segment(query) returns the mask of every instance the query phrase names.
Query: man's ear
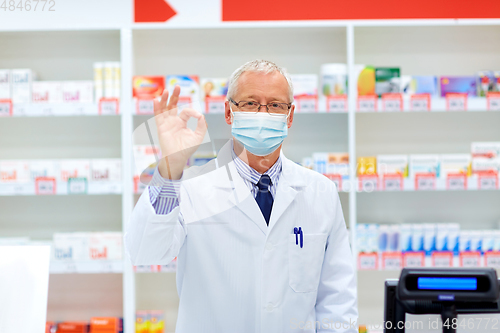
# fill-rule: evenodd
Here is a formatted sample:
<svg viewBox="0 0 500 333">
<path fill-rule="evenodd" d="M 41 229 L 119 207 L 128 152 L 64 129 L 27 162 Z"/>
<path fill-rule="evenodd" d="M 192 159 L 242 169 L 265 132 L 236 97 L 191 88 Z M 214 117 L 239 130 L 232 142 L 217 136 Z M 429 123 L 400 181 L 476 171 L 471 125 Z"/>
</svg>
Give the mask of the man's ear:
<svg viewBox="0 0 500 333">
<path fill-rule="evenodd" d="M 287 125 L 289 129 L 292 126 L 293 120 L 294 115 L 295 105 L 292 105 L 291 107 L 289 116 L 287 120 Z"/>
<path fill-rule="evenodd" d="M 230 102 L 226 100 L 225 103 L 225 120 L 228 125 L 232 125 L 232 116 L 230 108 Z"/>
</svg>

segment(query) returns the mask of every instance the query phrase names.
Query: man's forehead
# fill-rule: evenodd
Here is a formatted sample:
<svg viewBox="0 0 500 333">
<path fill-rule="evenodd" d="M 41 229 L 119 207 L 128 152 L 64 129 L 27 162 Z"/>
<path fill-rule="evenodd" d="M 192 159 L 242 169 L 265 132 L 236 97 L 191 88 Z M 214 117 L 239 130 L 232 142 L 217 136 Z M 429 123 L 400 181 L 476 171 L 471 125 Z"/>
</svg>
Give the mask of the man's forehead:
<svg viewBox="0 0 500 333">
<path fill-rule="evenodd" d="M 288 83 L 285 77 L 279 72 L 275 71 L 270 73 L 256 72 L 245 72 L 240 76 L 238 84 L 238 89 L 241 94 L 245 91 L 256 89 L 261 90 L 272 90 L 277 93 L 281 92 L 284 94 L 288 94 Z"/>
</svg>

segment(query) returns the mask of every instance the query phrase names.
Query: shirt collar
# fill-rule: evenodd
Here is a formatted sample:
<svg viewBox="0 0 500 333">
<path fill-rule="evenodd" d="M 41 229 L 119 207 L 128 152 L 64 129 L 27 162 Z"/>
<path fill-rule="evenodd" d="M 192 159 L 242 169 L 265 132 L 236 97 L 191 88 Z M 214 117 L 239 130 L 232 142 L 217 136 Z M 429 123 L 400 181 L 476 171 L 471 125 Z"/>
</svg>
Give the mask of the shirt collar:
<svg viewBox="0 0 500 333">
<path fill-rule="evenodd" d="M 235 164 L 237 170 L 241 177 L 255 185 L 258 183 L 262 175 L 257 171 L 251 167 L 241 159 L 235 154 L 234 149 L 233 141 L 231 141 L 231 150 L 232 158 Z M 271 179 L 271 184 L 274 185 L 278 183 L 279 176 L 282 170 L 282 166 L 281 153 L 277 160 L 264 174 L 268 175 Z"/>
</svg>

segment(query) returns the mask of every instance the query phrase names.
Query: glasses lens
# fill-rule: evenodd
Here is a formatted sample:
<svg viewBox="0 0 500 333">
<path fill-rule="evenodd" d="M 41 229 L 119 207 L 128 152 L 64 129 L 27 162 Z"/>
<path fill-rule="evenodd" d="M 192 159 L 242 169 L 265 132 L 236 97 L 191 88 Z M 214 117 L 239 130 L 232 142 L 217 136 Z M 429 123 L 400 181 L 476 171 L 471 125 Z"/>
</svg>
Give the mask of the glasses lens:
<svg viewBox="0 0 500 333">
<path fill-rule="evenodd" d="M 273 103 L 268 105 L 269 107 L 269 111 L 270 113 L 285 114 L 288 112 L 288 105 L 283 103 Z"/>
<path fill-rule="evenodd" d="M 259 103 L 253 102 L 252 101 L 246 102 L 243 101 L 239 103 L 239 107 L 241 111 L 250 112 L 254 112 L 258 110 L 260 105 Z"/>
</svg>

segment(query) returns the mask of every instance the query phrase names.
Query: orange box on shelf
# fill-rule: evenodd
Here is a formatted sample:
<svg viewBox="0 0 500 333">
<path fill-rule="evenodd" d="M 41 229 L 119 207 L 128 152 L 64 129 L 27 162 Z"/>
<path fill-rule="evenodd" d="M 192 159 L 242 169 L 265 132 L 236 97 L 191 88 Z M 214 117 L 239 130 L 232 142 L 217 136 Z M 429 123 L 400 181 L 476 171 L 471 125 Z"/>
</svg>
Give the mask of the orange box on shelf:
<svg viewBox="0 0 500 333">
<path fill-rule="evenodd" d="M 161 96 L 165 88 L 165 78 L 162 76 L 133 76 L 133 97 L 144 99 L 153 99 L 156 97 Z"/>
<path fill-rule="evenodd" d="M 89 326 L 87 322 L 62 322 L 57 324 L 57 328 L 56 332 L 59 333 L 88 333 L 88 328 Z"/>
<path fill-rule="evenodd" d="M 90 333 L 115 333 L 119 332 L 119 322 L 120 322 L 119 318 L 115 317 L 92 317 L 90 323 Z"/>
</svg>

